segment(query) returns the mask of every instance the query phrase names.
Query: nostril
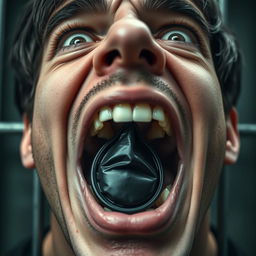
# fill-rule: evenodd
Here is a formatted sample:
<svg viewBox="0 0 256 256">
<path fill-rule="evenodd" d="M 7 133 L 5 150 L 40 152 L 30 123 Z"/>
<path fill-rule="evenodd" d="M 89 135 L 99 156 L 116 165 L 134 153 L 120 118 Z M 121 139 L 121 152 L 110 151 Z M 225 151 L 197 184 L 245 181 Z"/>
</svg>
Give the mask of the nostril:
<svg viewBox="0 0 256 256">
<path fill-rule="evenodd" d="M 121 56 L 118 50 L 114 50 L 110 52 L 105 56 L 105 62 L 107 66 L 113 65 L 112 64 L 116 57 L 121 57 Z"/>
<path fill-rule="evenodd" d="M 147 50 L 146 51 L 145 49 L 141 51 L 139 58 L 141 59 L 145 59 L 149 65 L 154 65 L 156 61 L 156 57 L 151 51 Z"/>
</svg>

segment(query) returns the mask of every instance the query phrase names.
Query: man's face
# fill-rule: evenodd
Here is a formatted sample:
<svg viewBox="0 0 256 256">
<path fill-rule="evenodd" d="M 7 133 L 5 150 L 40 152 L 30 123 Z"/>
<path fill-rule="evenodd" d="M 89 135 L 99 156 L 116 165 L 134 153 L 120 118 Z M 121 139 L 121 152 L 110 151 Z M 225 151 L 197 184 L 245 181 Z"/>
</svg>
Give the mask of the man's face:
<svg viewBox="0 0 256 256">
<path fill-rule="evenodd" d="M 188 253 L 191 248 L 197 228 L 206 212 L 213 194 L 224 158 L 226 142 L 226 124 L 220 87 L 212 61 L 208 37 L 203 24 L 204 16 L 191 1 L 186 1 L 192 11 L 192 15 L 187 14 L 185 8 L 167 7 L 157 9 L 156 1 L 145 1 L 152 5 L 147 7 L 139 0 L 107 0 L 105 9 L 99 4 L 97 12 L 89 7 L 71 15 L 56 25 L 57 16 L 71 1 L 67 1 L 51 16 L 53 27 L 45 44 L 41 70 L 36 90 L 32 128 L 32 144 L 34 159 L 42 183 L 52 209 L 73 249 L 77 255 L 159 255 L 182 255 Z M 136 133 L 156 151 L 162 163 L 164 172 L 164 183 L 163 192 L 158 201 L 153 203 L 149 208 L 132 214 L 123 213 L 104 208 L 91 188 L 90 171 L 93 159 L 101 146 L 114 137 L 126 122 L 133 122 L 136 127 Z M 129 184 L 120 188 L 120 194 L 124 190 L 129 191 Z"/>
</svg>

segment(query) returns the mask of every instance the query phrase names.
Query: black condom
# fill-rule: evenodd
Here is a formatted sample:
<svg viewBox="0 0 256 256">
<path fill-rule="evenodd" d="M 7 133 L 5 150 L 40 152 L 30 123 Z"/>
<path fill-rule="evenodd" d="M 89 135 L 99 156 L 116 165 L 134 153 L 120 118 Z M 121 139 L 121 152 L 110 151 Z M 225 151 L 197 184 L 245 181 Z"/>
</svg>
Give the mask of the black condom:
<svg viewBox="0 0 256 256">
<path fill-rule="evenodd" d="M 118 135 L 104 145 L 103 146 L 96 155 L 93 162 L 91 172 L 91 180 L 92 188 L 96 196 L 104 206 L 114 211 L 126 213 L 135 213 L 150 208 L 154 203 L 156 201 L 162 190 L 163 184 L 163 169 L 159 158 L 155 152 L 137 135 L 134 125 L 131 123 L 122 129 Z"/>
</svg>

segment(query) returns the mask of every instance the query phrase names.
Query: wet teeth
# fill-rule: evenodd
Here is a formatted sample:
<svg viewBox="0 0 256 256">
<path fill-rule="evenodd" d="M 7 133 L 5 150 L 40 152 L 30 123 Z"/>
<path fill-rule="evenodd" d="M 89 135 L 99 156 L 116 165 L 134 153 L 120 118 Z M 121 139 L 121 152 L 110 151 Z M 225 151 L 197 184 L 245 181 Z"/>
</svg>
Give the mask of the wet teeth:
<svg viewBox="0 0 256 256">
<path fill-rule="evenodd" d="M 165 118 L 164 121 L 159 121 L 159 124 L 167 134 L 169 136 L 171 136 L 171 131 L 170 120 L 167 118 Z"/>
<path fill-rule="evenodd" d="M 97 134 L 98 132 L 99 131 L 103 128 L 104 124 L 100 121 L 98 115 L 96 115 L 94 119 L 92 127 L 90 132 L 91 136 L 93 136 Z"/>
<path fill-rule="evenodd" d="M 162 205 L 166 200 L 170 192 L 170 188 L 168 187 L 166 187 L 163 191 L 160 196 L 157 200 L 155 204 L 155 207 L 158 207 Z"/>
<path fill-rule="evenodd" d="M 153 115 L 153 119 L 159 121 L 163 122 L 165 120 L 165 116 L 164 112 L 162 108 L 158 106 L 156 106 L 155 108 L 154 106 L 152 117 Z"/>
<path fill-rule="evenodd" d="M 110 208 L 104 207 L 104 210 L 108 212 L 112 212 L 112 210 L 108 209 Z"/>
<path fill-rule="evenodd" d="M 136 104 L 133 110 L 133 121 L 136 122 L 151 122 L 152 118 L 152 112 L 150 107 L 149 104 Z"/>
<path fill-rule="evenodd" d="M 112 109 L 109 107 L 105 107 L 101 108 L 101 109 L 99 113 L 99 120 L 102 122 L 109 121 L 107 120 L 112 120 L 113 116 L 112 113 Z"/>
<path fill-rule="evenodd" d="M 170 122 L 169 118 L 167 118 L 162 107 L 156 106 L 152 109 L 150 105 L 146 103 L 138 103 L 133 106 L 129 104 L 126 103 L 122 104 L 117 104 L 112 107 L 106 106 L 101 108 L 99 112 L 95 117 L 91 129 L 91 136 L 97 135 L 101 138 L 109 139 L 109 138 L 113 137 L 113 130 L 110 126 L 106 126 L 106 121 L 112 120 L 117 123 L 122 122 L 152 122 L 152 125 L 147 134 L 148 139 L 164 138 L 165 132 L 169 137 L 172 134 Z M 152 120 L 156 120 L 153 123 Z"/>
<path fill-rule="evenodd" d="M 158 122 L 153 122 L 147 134 L 147 139 L 151 140 L 155 139 L 162 138 L 165 136 L 165 132 L 162 127 L 159 126 Z"/>
<path fill-rule="evenodd" d="M 115 106 L 114 105 L 113 112 L 113 118 L 114 122 L 132 122 L 132 109 L 130 105 L 131 104 L 119 104 Z"/>
</svg>

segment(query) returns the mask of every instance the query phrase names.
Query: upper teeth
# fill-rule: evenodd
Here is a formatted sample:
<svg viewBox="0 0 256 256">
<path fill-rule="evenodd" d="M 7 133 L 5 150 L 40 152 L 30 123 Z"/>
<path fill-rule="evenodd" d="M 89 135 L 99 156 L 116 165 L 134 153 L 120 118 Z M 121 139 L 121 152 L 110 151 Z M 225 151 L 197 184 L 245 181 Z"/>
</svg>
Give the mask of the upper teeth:
<svg viewBox="0 0 256 256">
<path fill-rule="evenodd" d="M 90 132 L 92 136 L 96 135 L 99 137 L 108 139 L 112 137 L 114 133 L 110 125 L 106 125 L 106 121 L 112 120 L 117 123 L 124 122 L 150 122 L 155 119 L 158 122 L 153 122 L 148 132 L 147 137 L 150 139 L 160 138 L 164 137 L 165 133 L 170 136 L 171 134 L 171 127 L 169 118 L 165 114 L 163 110 L 160 106 L 151 107 L 149 104 L 141 103 L 136 104 L 133 106 L 128 103 L 114 105 L 113 107 L 105 106 L 100 109 L 99 113 L 95 115 Z"/>
<path fill-rule="evenodd" d="M 128 104 L 118 104 L 113 107 L 113 121 L 116 122 L 132 122 L 133 116 L 132 109 L 130 105 Z"/>
<path fill-rule="evenodd" d="M 103 107 L 100 111 L 99 116 L 99 120 L 102 122 L 110 120 L 113 118 L 112 109 L 109 107 Z"/>
</svg>

